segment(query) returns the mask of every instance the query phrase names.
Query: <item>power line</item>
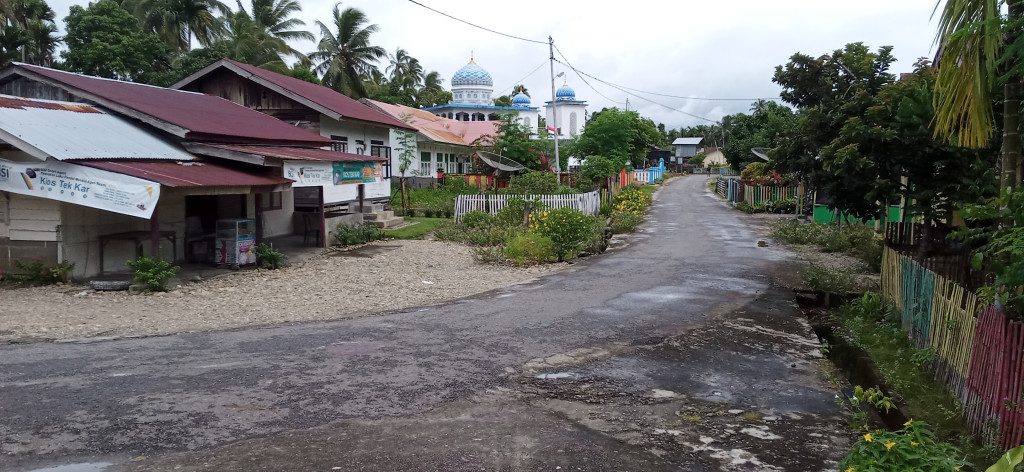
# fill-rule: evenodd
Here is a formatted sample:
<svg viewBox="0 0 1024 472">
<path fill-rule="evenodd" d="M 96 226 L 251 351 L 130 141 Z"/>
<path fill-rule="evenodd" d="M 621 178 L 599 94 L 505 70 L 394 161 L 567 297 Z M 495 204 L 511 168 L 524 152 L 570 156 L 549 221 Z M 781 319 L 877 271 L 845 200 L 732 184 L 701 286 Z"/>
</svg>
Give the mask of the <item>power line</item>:
<svg viewBox="0 0 1024 472">
<path fill-rule="evenodd" d="M 675 112 L 712 123 L 717 123 L 717 121 L 702 116 L 687 112 L 681 110 L 649 99 L 645 97 L 629 91 L 624 88 L 617 85 L 613 84 L 574 68 L 570 65 L 562 62 L 557 60 L 555 61 L 572 69 L 579 74 L 584 75 L 629 95 L 635 96 L 640 99 L 665 108 Z"/>
<path fill-rule="evenodd" d="M 490 29 L 453 16 L 430 7 L 423 4 L 415 0 L 408 0 L 412 3 L 449 18 L 480 29 L 500 35 L 519 40 L 533 43 L 544 44 L 549 44 L 545 41 L 540 41 L 516 36 Z"/>
<path fill-rule="evenodd" d="M 513 83 L 514 84 L 501 90 L 498 94 L 499 95 L 503 94 L 505 90 L 511 89 L 517 85 L 521 84 L 528 78 L 535 74 L 539 69 L 548 64 L 548 60 L 546 59 L 531 72 L 521 79 Z"/>
<path fill-rule="evenodd" d="M 573 70 L 588 87 L 600 96 L 605 99 L 616 104 L 623 104 L 623 102 L 618 101 L 611 99 L 603 94 L 594 87 L 570 64 L 568 60 L 565 56 L 555 44 L 554 46 L 555 50 L 556 50 L 571 70 Z M 628 105 L 628 101 L 626 104 Z"/>
</svg>

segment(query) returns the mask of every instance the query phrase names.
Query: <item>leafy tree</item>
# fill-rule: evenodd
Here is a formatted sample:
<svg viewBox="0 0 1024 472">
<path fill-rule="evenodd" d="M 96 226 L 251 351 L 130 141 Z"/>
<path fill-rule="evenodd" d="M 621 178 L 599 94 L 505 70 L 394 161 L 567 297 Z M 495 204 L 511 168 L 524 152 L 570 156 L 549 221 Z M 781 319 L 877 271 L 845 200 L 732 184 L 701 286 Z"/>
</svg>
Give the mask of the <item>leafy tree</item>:
<svg viewBox="0 0 1024 472">
<path fill-rule="evenodd" d="M 423 82 L 422 87 L 416 92 L 416 106 L 425 108 L 452 102 L 453 97 L 451 92 L 444 90 L 443 85 L 444 80 L 437 71 L 430 71 L 423 76 Z"/>
<path fill-rule="evenodd" d="M 316 51 L 309 55 L 316 63 L 315 72 L 321 74 L 325 85 L 353 98 L 362 98 L 368 96 L 362 80 L 376 68 L 375 61 L 387 55 L 383 48 L 371 45 L 370 40 L 371 35 L 380 29 L 376 24 L 367 25 L 368 20 L 361 10 L 351 7 L 342 9 L 338 3 L 332 11 L 332 23 L 331 28 L 319 21 L 315 22 L 321 28 L 321 38 Z"/>
<path fill-rule="evenodd" d="M 311 70 L 307 68 L 300 67 L 297 65 L 287 71 L 286 75 L 319 85 L 322 85 L 322 83 L 318 77 Z"/>
<path fill-rule="evenodd" d="M 202 69 L 216 61 L 226 56 L 226 50 L 215 47 L 205 48 L 197 48 L 180 55 L 172 60 L 169 69 L 165 71 L 152 73 L 146 75 L 147 83 L 163 87 L 168 87 Z"/>
<path fill-rule="evenodd" d="M 72 4 L 69 16 L 65 19 L 67 26 L 67 50 L 61 53 L 68 70 L 95 76 L 145 82 L 147 74 L 152 74 L 154 70 L 166 68 L 167 58 L 166 47 L 155 34 L 143 32 L 137 19 L 113 0 L 99 0 L 85 8 Z"/>
<path fill-rule="evenodd" d="M 54 54 L 61 38 L 56 35 L 55 14 L 44 0 L 16 0 L 3 3 L 0 8 L 0 59 L 5 63 L 15 60 L 46 66 L 52 65 L 54 61 Z"/>
<path fill-rule="evenodd" d="M 829 206 L 834 210 L 858 217 L 871 217 L 878 213 L 878 204 L 868 196 L 877 175 L 869 171 L 855 172 L 861 166 L 848 150 L 831 145 L 841 134 L 844 125 L 852 118 L 864 116 L 868 108 L 875 105 L 875 97 L 883 87 L 894 81 L 894 76 L 886 71 L 894 60 L 890 45 L 879 48 L 878 52 L 871 52 L 867 46 L 857 42 L 817 58 L 798 53 L 793 55 L 785 66 L 777 66 L 773 81 L 783 86 L 782 99 L 800 109 L 799 119 L 792 132 L 780 140 L 778 148 L 771 153 L 773 165 L 779 172 L 796 174 L 803 178 L 808 178 L 814 186 L 825 191 L 831 199 Z"/>
<path fill-rule="evenodd" d="M 512 96 L 521 93 L 528 96 L 529 97 L 530 95 L 527 88 L 523 85 L 522 84 L 518 84 L 513 87 Z"/>
<path fill-rule="evenodd" d="M 398 168 L 399 172 L 401 204 L 404 210 L 407 210 L 411 204 L 411 199 L 408 186 L 408 177 L 407 173 L 412 164 L 413 160 L 416 156 L 417 147 L 416 140 L 416 133 L 396 130 L 399 155 L 399 163 Z M 401 118 L 403 122 L 408 123 L 412 121 L 412 115 L 403 115 Z"/>
<path fill-rule="evenodd" d="M 513 103 L 511 97 L 507 95 L 503 95 L 494 99 L 494 106 L 502 106 L 509 107 L 513 106 Z"/>
<path fill-rule="evenodd" d="M 588 157 L 582 162 L 580 172 L 583 177 L 589 179 L 597 187 L 602 180 L 613 176 L 621 169 L 615 161 L 599 155 L 593 155 Z"/>
<path fill-rule="evenodd" d="M 651 120 L 642 119 L 636 111 L 622 111 L 616 108 L 607 108 L 595 113 L 576 142 L 576 151 L 584 156 L 599 155 L 611 159 L 620 170 L 629 164 L 639 167 L 643 165 L 648 151 L 648 145 L 657 143 L 662 139 Z"/>
<path fill-rule="evenodd" d="M 733 169 L 743 169 L 748 163 L 760 161 L 758 157 L 752 153 L 751 149 L 756 147 L 773 148 L 777 146 L 781 137 L 789 133 L 798 120 L 790 108 L 771 101 L 767 101 L 759 106 L 752 107 L 752 115 L 742 114 L 731 115 L 730 124 L 728 131 L 728 142 L 722 149 L 727 161 Z"/>
<path fill-rule="evenodd" d="M 495 136 L 484 136 L 473 144 L 479 149 L 485 149 L 513 160 L 523 165 L 528 169 L 537 170 L 545 170 L 549 168 L 547 159 L 536 140 L 531 139 L 530 129 L 519 121 L 517 112 L 500 113 Z"/>
</svg>

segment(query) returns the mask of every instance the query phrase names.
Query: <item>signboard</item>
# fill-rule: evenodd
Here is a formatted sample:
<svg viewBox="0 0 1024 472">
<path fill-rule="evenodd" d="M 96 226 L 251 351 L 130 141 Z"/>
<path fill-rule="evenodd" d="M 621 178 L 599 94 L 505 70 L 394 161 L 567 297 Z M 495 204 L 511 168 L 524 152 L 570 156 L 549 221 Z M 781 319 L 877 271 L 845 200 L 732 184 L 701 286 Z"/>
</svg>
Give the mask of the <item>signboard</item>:
<svg viewBox="0 0 1024 472">
<path fill-rule="evenodd" d="M 19 194 L 60 201 L 127 215 L 149 219 L 151 217 L 160 195 L 160 185 L 157 183 L 113 172 L 62 162 L 42 162 L 24 163 L 0 160 L 0 190 Z"/>
<path fill-rule="evenodd" d="M 332 162 L 304 161 L 284 161 L 283 166 L 283 177 L 296 181 L 291 186 L 296 187 L 328 186 L 334 184 L 332 179 L 333 171 Z"/>
<path fill-rule="evenodd" d="M 342 185 L 356 183 L 369 183 L 382 181 L 382 165 L 375 162 L 328 162 L 306 161 L 283 161 L 283 177 L 294 180 L 293 187 L 304 187 Z"/>
<path fill-rule="evenodd" d="M 379 181 L 382 176 L 382 168 L 380 164 L 371 162 L 333 162 L 333 184 L 338 185 L 353 183 L 370 183 Z"/>
</svg>

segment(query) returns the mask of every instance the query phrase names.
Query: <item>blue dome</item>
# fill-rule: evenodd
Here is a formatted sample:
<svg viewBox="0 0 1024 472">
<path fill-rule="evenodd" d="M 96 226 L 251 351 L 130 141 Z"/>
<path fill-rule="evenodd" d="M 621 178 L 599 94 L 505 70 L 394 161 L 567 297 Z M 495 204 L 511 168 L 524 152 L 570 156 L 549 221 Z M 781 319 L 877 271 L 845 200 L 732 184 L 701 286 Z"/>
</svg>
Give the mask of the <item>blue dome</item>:
<svg viewBox="0 0 1024 472">
<path fill-rule="evenodd" d="M 562 87 L 558 88 L 556 92 L 556 101 L 576 101 L 575 94 L 574 89 L 573 89 L 565 83 Z"/>
<path fill-rule="evenodd" d="M 490 74 L 471 59 L 470 63 L 457 71 L 452 78 L 451 82 L 451 86 L 476 85 L 493 86 L 492 78 Z"/>
<path fill-rule="evenodd" d="M 522 107 L 529 107 L 530 103 L 530 97 L 523 93 L 519 93 L 512 97 L 512 102 L 513 106 Z"/>
</svg>

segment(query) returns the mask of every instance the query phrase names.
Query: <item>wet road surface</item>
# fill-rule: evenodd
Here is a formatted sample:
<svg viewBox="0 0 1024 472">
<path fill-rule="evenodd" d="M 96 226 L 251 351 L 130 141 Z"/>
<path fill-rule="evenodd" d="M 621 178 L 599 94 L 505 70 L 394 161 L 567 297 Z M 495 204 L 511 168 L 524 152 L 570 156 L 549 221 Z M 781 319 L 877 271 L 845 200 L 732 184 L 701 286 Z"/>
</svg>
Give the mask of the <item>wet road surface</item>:
<svg viewBox="0 0 1024 472">
<path fill-rule="evenodd" d="M 446 304 L 350 320 L 113 341 L 0 346 L 0 470 L 24 471 L 64 465 L 62 472 L 101 470 L 536 470 L 809 470 L 829 468 L 846 448 L 833 388 L 821 379 L 817 344 L 792 302 L 792 293 L 770 282 L 797 269 L 789 253 L 772 245 L 758 248 L 759 234 L 743 217 L 706 191 L 703 178 L 689 177 L 672 181 L 659 192 L 642 231 L 626 247 L 580 261 L 572 270 L 531 283 Z M 338 287 L 339 303 L 345 303 L 345 292 L 366 287 Z"/>
</svg>

